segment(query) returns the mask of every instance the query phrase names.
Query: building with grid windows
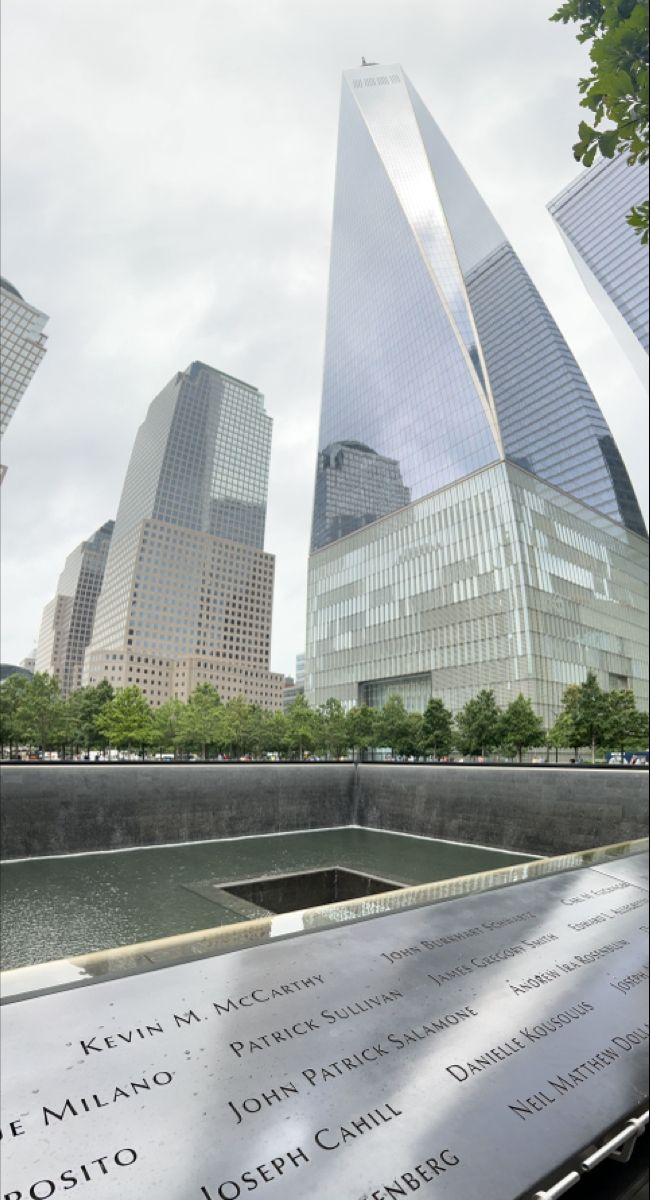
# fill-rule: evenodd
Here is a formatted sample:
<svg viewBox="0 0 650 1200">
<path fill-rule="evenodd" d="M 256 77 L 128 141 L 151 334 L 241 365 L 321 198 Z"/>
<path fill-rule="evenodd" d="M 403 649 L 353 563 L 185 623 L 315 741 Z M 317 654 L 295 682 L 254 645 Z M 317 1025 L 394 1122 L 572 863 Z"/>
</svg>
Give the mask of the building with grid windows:
<svg viewBox="0 0 650 1200">
<path fill-rule="evenodd" d="M 272 422 L 264 409 L 264 398 L 257 389 L 197 361 L 184 372 L 179 372 L 153 401 L 136 438 L 124 484 L 92 638 L 86 656 L 84 679 L 90 684 L 106 677 L 118 688 L 136 683 L 154 706 L 173 696 L 184 700 L 203 682 L 214 684 L 223 700 L 240 695 L 271 710 L 282 706 L 282 676 L 269 670 L 274 572 L 274 556 L 263 552 Z"/>
<path fill-rule="evenodd" d="M 632 207 L 648 199 L 648 166 L 637 163 L 631 166 L 623 155 L 612 159 L 603 159 L 584 172 L 547 205 L 585 286 L 646 385 L 648 380 L 649 324 L 649 298 L 650 286 L 648 249 L 627 223 L 626 218 Z"/>
<path fill-rule="evenodd" d="M 99 528 L 88 540 L 84 541 L 68 556 L 54 596 L 44 608 L 35 656 L 34 669 L 39 672 L 46 672 L 59 680 L 64 697 L 81 687 L 85 651 L 92 633 L 97 601 L 102 585 L 114 524 L 112 519 Z"/>
<path fill-rule="evenodd" d="M 349 706 L 363 702 L 379 705 L 398 692 L 410 709 L 422 709 L 433 694 L 456 711 L 481 688 L 493 688 L 501 705 L 524 693 L 550 724 L 559 710 L 564 688 L 594 669 L 605 687 L 632 687 L 641 702 L 647 702 L 647 533 L 626 469 L 603 415 L 562 335 L 512 247 L 400 66 L 367 65 L 344 73 L 341 99 L 322 403 L 308 582 L 306 694 L 317 705 L 332 695 Z"/>
<path fill-rule="evenodd" d="M 0 277 L 0 435 L 3 435 L 25 391 L 45 353 L 47 337 L 43 332 L 48 316 L 26 302 L 16 288 L 7 280 Z"/>
</svg>

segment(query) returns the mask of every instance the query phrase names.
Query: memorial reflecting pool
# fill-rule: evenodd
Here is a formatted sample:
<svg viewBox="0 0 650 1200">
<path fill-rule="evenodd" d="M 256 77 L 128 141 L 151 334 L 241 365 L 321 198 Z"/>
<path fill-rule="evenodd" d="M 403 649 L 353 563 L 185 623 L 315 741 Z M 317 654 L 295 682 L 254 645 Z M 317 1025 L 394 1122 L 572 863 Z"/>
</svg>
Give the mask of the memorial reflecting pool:
<svg viewBox="0 0 650 1200">
<path fill-rule="evenodd" d="M 243 919 L 231 910 L 193 890 L 198 887 L 270 874 L 338 866 L 408 885 L 425 883 L 529 861 L 530 856 L 467 845 L 356 828 L 348 828 L 305 833 L 223 840 L 144 849 L 6 862 L 2 871 L 2 969 L 6 969 L 216 926 Z"/>
</svg>

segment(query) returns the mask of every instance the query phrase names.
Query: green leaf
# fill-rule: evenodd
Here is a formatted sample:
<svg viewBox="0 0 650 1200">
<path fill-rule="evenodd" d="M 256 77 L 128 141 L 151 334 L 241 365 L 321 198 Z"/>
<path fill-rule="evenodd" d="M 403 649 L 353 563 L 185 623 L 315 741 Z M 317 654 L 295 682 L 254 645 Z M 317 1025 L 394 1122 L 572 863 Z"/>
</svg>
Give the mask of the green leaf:
<svg viewBox="0 0 650 1200">
<path fill-rule="evenodd" d="M 582 162 L 584 166 L 589 167 L 592 165 L 597 151 L 597 145 L 595 145 L 592 147 L 582 155 Z"/>
<path fill-rule="evenodd" d="M 643 245 L 648 244 L 650 233 L 650 201 L 645 201 L 641 204 L 633 207 L 626 217 L 627 222 L 634 230 Z"/>
<path fill-rule="evenodd" d="M 619 145 L 619 135 L 617 130 L 609 130 L 599 135 L 598 140 L 599 149 L 603 157 L 610 159 L 614 157 Z"/>
</svg>

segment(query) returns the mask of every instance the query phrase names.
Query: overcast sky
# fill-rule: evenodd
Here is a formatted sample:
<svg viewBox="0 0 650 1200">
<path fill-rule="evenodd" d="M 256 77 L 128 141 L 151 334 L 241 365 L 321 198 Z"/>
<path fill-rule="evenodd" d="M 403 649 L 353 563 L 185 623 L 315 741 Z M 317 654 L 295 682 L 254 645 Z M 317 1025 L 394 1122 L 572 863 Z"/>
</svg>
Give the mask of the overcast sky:
<svg viewBox="0 0 650 1200">
<path fill-rule="evenodd" d="M 498 218 L 564 332 L 606 414 L 647 514 L 647 403 L 640 383 L 579 280 L 544 205 L 578 173 L 571 152 L 580 114 L 576 82 L 587 61 L 570 28 L 548 23 L 551 0 L 187 0 L 3 0 L 2 272 L 32 304 L 50 314 L 48 352 L 18 409 L 4 441 L 2 460 L 10 468 L 3 484 L 3 661 L 17 662 L 30 651 L 67 553 L 115 513 L 134 436 L 150 401 L 175 372 L 197 358 L 260 387 L 274 426 L 266 547 L 277 559 L 272 667 L 289 674 L 304 643 L 305 582 L 320 399 L 330 230 L 341 70 L 366 59 L 401 63 Z"/>
</svg>

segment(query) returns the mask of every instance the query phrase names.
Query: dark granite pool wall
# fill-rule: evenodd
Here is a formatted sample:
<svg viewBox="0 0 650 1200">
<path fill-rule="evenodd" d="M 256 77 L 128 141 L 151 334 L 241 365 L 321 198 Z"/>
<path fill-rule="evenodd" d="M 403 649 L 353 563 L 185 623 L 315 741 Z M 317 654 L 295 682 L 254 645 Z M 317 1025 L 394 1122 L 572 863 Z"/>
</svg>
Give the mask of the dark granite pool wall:
<svg viewBox="0 0 650 1200">
<path fill-rule="evenodd" d="M 371 827 L 478 844 L 534 854 L 552 855 L 646 837 L 648 833 L 648 771 L 607 768 L 483 768 L 454 766 L 450 769 L 402 765 L 394 767 L 365 765 L 359 770 L 357 802 L 362 824 Z"/>
<path fill-rule="evenodd" d="M 119 766 L 10 766 L 2 770 L 1 838 L 3 858 L 57 854 L 182 842 L 214 838 L 350 825 L 354 799 L 354 768 L 348 764 L 319 764 L 311 771 L 308 766 L 274 765 L 129 765 Z"/>
<path fill-rule="evenodd" d="M 339 826 L 351 824 L 460 841 L 537 854 L 553 855 L 648 835 L 648 772 L 620 769 L 488 768 L 333 764 L 256 766 L 252 765 L 133 766 L 9 766 L 2 770 L 2 858 L 70 853 Z"/>
</svg>

